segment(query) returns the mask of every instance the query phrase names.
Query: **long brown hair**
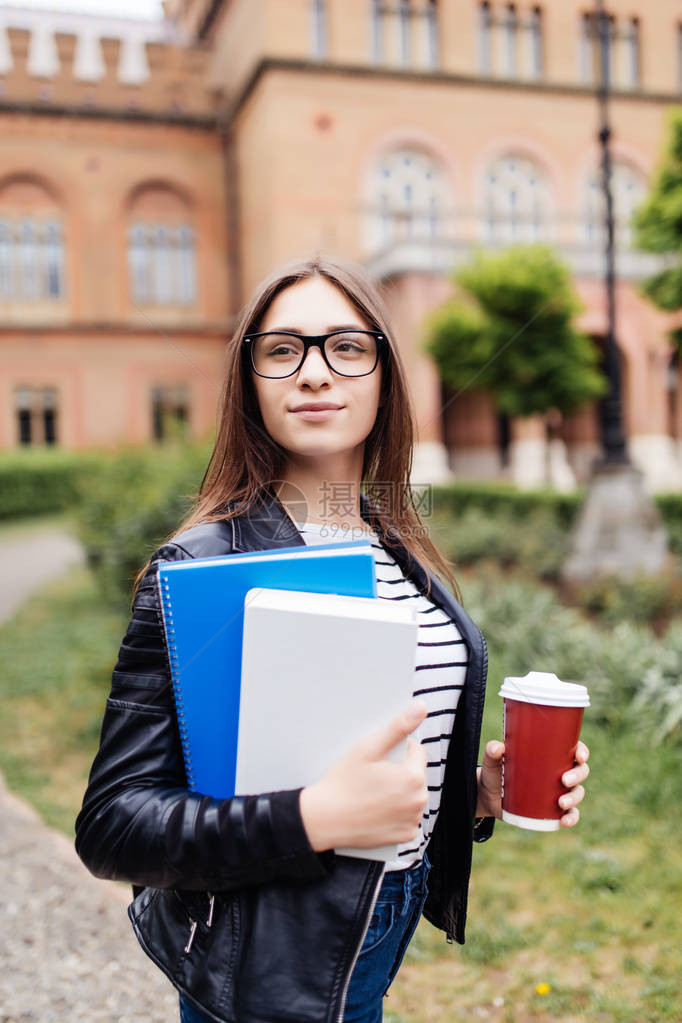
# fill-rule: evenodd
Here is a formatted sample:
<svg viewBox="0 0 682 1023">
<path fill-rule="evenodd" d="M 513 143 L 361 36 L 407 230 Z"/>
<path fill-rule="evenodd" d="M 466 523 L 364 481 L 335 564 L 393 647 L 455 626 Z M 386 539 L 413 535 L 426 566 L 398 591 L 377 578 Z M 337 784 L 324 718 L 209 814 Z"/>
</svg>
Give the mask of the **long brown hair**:
<svg viewBox="0 0 682 1023">
<path fill-rule="evenodd" d="M 262 281 L 239 316 L 226 350 L 224 381 L 220 400 L 216 441 L 193 508 L 169 539 L 198 523 L 225 520 L 242 514 L 257 504 L 264 491 L 272 493 L 272 483 L 282 477 L 287 452 L 268 435 L 262 419 L 249 364 L 244 355 L 243 337 L 257 329 L 272 300 L 285 288 L 318 274 L 336 286 L 375 330 L 382 332 L 388 341 L 389 353 L 382 365 L 382 401 L 373 427 L 366 439 L 362 471 L 362 489 L 373 505 L 372 520 L 388 547 L 401 542 L 421 564 L 444 578 L 459 596 L 458 586 L 449 564 L 432 543 L 420 517 L 409 481 L 411 470 L 416 427 L 401 355 L 395 342 L 384 300 L 366 271 L 359 265 L 318 256 L 284 266 Z M 148 562 L 135 579 L 135 591 L 149 566 Z"/>
</svg>

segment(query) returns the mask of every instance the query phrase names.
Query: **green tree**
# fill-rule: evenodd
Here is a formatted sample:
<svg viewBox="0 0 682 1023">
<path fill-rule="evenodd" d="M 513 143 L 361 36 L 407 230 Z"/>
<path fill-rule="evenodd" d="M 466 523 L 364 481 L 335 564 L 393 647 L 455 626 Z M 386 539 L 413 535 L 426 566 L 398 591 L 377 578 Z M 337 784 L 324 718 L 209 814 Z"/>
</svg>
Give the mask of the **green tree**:
<svg viewBox="0 0 682 1023">
<path fill-rule="evenodd" d="M 599 352 L 590 338 L 571 325 L 580 305 L 568 272 L 549 246 L 513 246 L 499 253 L 477 252 L 472 261 L 453 276 L 461 296 L 448 301 L 427 319 L 425 349 L 434 357 L 443 379 L 455 390 L 472 387 L 490 392 L 502 413 L 523 417 L 555 410 L 569 414 L 588 401 L 604 394 L 608 386 L 599 366 Z"/>
<path fill-rule="evenodd" d="M 635 242 L 639 249 L 667 256 L 666 267 L 642 283 L 642 290 L 657 306 L 666 311 L 674 311 L 682 308 L 682 109 L 676 108 L 669 112 L 667 141 L 662 162 L 655 176 L 652 189 L 648 197 L 638 210 L 634 218 Z M 682 348 L 682 331 L 678 330 L 671 333 L 671 338 Z"/>
</svg>

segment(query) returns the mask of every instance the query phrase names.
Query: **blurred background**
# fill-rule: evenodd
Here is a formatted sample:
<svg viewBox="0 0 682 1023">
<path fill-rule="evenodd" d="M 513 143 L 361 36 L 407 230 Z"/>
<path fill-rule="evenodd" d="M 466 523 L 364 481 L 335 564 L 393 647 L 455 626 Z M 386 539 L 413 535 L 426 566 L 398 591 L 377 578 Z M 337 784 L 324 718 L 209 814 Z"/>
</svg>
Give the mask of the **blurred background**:
<svg viewBox="0 0 682 1023">
<path fill-rule="evenodd" d="M 9 787 L 70 839 L 96 745 L 113 663 L 126 625 L 133 577 L 150 553 L 178 525 L 200 483 L 211 450 L 225 340 L 256 283 L 282 262 L 318 253 L 357 260 L 384 290 L 412 392 L 418 438 L 412 477 L 431 536 L 455 565 L 465 606 L 487 635 L 491 654 L 484 740 L 501 735 L 501 678 L 534 668 L 589 685 L 592 701 L 583 725 L 593 772 L 579 828 L 544 837 L 498 824 L 494 840 L 476 849 L 467 945 L 453 948 L 423 920 L 386 1005 L 386 1023 L 425 1023 L 471 1019 L 652 1022 L 682 1019 L 680 816 L 677 807 L 682 760 L 682 398 L 678 356 L 682 335 L 682 8 L 677 0 L 634 2 L 423 0 L 43 0 L 0 6 L 0 745 L 0 766 Z M 2 1023 L 91 1017 L 69 998 L 36 1015 L 29 983 L 0 995 Z M 22 960 L 0 946 L 6 985 Z M 115 1005 L 91 1019 L 137 1019 Z M 161 1003 L 144 1008 L 153 1023 L 171 1018 Z"/>
</svg>

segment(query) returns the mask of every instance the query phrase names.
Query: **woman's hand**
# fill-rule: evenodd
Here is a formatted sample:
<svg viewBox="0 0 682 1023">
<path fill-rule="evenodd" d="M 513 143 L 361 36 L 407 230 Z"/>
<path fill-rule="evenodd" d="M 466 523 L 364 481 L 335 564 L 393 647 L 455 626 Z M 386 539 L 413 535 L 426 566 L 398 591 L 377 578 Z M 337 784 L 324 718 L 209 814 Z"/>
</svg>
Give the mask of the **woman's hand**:
<svg viewBox="0 0 682 1023">
<path fill-rule="evenodd" d="M 491 740 L 486 745 L 483 763 L 478 770 L 478 798 L 476 817 L 493 816 L 501 819 L 501 790 L 502 758 L 505 748 L 503 742 Z M 578 823 L 579 815 L 578 804 L 582 802 L 585 792 L 582 782 L 589 776 L 589 767 L 587 763 L 589 756 L 589 750 L 583 742 L 579 741 L 575 752 L 575 765 L 561 777 L 562 784 L 569 790 L 558 799 L 560 808 L 565 811 L 560 820 L 560 826 L 571 827 Z"/>
<path fill-rule="evenodd" d="M 414 700 L 406 711 L 395 718 L 386 726 L 361 740 L 317 782 L 303 789 L 300 798 L 301 816 L 312 847 L 317 852 L 344 846 L 367 848 L 392 843 L 411 841 L 416 836 L 428 798 L 426 775 L 426 752 L 420 743 L 408 738 L 407 756 L 403 762 L 397 763 L 385 759 L 387 753 L 414 730 L 426 716 L 427 709 L 423 701 Z"/>
</svg>

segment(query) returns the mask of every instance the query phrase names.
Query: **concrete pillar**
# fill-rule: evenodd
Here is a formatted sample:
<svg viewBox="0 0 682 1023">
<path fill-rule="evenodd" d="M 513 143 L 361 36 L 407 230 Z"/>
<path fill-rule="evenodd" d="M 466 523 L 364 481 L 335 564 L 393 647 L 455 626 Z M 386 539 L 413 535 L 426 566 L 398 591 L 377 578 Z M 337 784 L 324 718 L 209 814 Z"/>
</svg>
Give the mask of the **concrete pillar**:
<svg viewBox="0 0 682 1023">
<path fill-rule="evenodd" d="M 568 460 L 566 444 L 561 437 L 555 437 L 548 442 L 548 479 L 551 486 L 561 493 L 568 493 L 576 490 L 576 476 Z"/>
<path fill-rule="evenodd" d="M 637 434 L 630 437 L 628 443 L 628 450 L 633 464 L 642 472 L 644 489 L 649 493 L 676 491 L 682 490 L 682 465 L 680 458 L 679 442 L 668 434 Z"/>
<path fill-rule="evenodd" d="M 533 489 L 547 485 L 548 479 L 548 456 L 545 421 L 541 415 L 527 417 L 518 417 L 512 420 L 511 428 L 512 438 L 510 449 L 510 459 L 511 479 L 521 489 Z"/>
<path fill-rule="evenodd" d="M 426 315 L 443 301 L 449 293 L 449 285 L 439 277 L 422 274 L 407 273 L 393 280 L 385 296 L 405 369 L 417 425 L 413 463 L 412 481 L 417 484 L 444 482 L 452 478 L 447 449 L 444 442 L 441 384 L 437 368 L 433 360 L 422 350 L 423 326 Z"/>
</svg>

